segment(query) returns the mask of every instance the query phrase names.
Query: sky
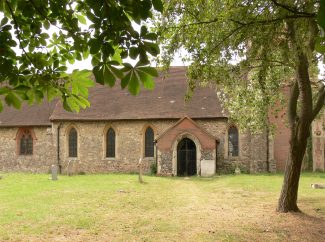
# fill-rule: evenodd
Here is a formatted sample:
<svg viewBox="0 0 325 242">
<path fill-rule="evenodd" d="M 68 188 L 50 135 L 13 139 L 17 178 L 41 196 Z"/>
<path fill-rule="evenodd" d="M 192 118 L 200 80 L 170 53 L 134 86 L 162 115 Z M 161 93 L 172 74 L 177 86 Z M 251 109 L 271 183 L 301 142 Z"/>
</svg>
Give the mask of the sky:
<svg viewBox="0 0 325 242">
<path fill-rule="evenodd" d="M 74 64 L 71 64 L 67 63 L 68 71 L 66 72 L 71 73 L 74 69 L 78 69 L 81 70 L 86 69 L 90 70 L 93 68 L 91 64 L 91 57 L 88 58 L 88 59 L 80 61 L 76 60 Z M 184 63 L 182 60 L 182 56 L 186 56 L 187 52 L 185 50 L 181 50 L 176 54 L 172 63 L 171 62 L 171 66 L 184 66 L 189 65 L 189 62 Z M 324 65 L 321 61 L 320 63 L 319 61 L 318 66 L 320 72 L 318 76 L 319 79 L 324 80 L 325 78 L 325 70 Z M 54 32 L 58 32 L 58 28 L 51 26 L 49 30 L 44 30 L 44 32 L 47 32 L 51 37 Z M 88 24 L 82 25 L 81 24 L 82 30 L 86 30 L 90 24 L 89 20 L 87 19 Z M 135 65 L 136 61 L 131 59 L 127 59 L 124 61 Z M 134 23 L 133 26 L 138 32 L 140 30 L 140 26 Z M 19 48 L 18 46 L 14 48 L 17 53 L 21 53 L 22 52 Z M 0 21 L 1 21 L 3 17 L 3 13 L 0 13 Z M 14 36 L 13 32 L 14 30 L 13 28 L 12 33 L 13 37 Z M 238 62 L 238 60 L 234 60 L 234 62 Z M 154 63 L 153 66 L 155 65 Z"/>
</svg>

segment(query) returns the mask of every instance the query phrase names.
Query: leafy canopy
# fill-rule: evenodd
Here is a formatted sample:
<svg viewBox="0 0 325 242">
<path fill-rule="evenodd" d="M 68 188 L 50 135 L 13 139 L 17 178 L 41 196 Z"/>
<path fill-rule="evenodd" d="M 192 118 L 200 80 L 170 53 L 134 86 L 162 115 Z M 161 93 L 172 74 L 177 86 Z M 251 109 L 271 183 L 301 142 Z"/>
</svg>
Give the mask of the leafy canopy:
<svg viewBox="0 0 325 242">
<path fill-rule="evenodd" d="M 91 57 L 95 79 L 98 83 L 112 87 L 120 78 L 122 88 L 127 88 L 133 94 L 139 93 L 141 83 L 146 88 L 150 89 L 154 88 L 153 77 L 158 75 L 156 70 L 149 66 L 149 57 L 159 55 L 159 48 L 156 42 L 157 34 L 149 31 L 144 22 L 153 17 L 154 10 L 160 12 L 164 9 L 161 0 L 49 0 L 0 0 L 0 95 L 5 96 L 0 101 L 0 112 L 3 107 L 3 99 L 9 105 L 19 108 L 22 101 L 26 100 L 30 103 L 39 102 L 46 96 L 50 100 L 56 97 L 61 97 L 65 108 L 70 111 L 79 111 L 80 107 L 84 108 L 90 105 L 87 99 L 88 95 L 88 88 L 94 85 L 90 78 L 91 72 L 85 70 L 81 71 L 75 71 L 70 75 L 66 74 L 68 63 L 72 64 L 77 60 L 82 60 Z M 134 67 L 126 61 L 127 57 L 138 61 Z M 134 23 L 140 25 L 139 31 L 134 27 Z"/>
<path fill-rule="evenodd" d="M 312 78 L 317 79 L 317 57 L 314 48 L 318 30 L 316 22 L 316 13 L 319 6 L 318 1 L 270 0 L 243 1 L 231 0 L 223 1 L 205 0 L 169 0 L 162 17 L 156 20 L 156 26 L 162 34 L 161 41 L 163 48 L 163 53 L 162 63 L 168 66 L 176 51 L 183 49 L 190 54 L 187 60 L 191 63 L 188 75 L 190 82 L 189 96 L 197 85 L 201 85 L 213 81 L 217 84 L 217 92 L 229 111 L 232 118 L 244 127 L 255 129 L 263 129 L 268 123 L 267 119 L 269 107 L 274 106 L 281 98 L 281 89 L 292 84 L 295 79 L 295 72 L 297 64 L 295 51 L 289 41 L 289 26 L 293 25 L 297 38 L 298 45 L 307 54 L 310 65 L 310 74 Z M 325 12 L 321 17 L 325 24 Z"/>
</svg>

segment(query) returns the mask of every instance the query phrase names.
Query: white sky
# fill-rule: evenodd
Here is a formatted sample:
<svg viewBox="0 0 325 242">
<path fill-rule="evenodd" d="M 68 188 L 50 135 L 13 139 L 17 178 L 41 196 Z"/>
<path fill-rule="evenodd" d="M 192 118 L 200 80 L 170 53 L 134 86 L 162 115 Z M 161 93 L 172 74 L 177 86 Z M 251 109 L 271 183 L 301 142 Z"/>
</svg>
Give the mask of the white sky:
<svg viewBox="0 0 325 242">
<path fill-rule="evenodd" d="M 86 69 L 90 70 L 93 68 L 91 64 L 91 57 L 88 58 L 88 59 L 80 61 L 76 60 L 74 64 L 71 64 L 67 63 L 68 71 L 66 72 L 70 73 L 75 69 L 80 69 L 78 70 Z M 189 62 L 183 62 L 181 59 L 187 55 L 187 51 L 181 50 L 176 54 L 172 63 L 170 64 L 173 66 L 186 66 L 190 64 Z M 318 78 L 320 79 L 324 79 L 325 77 L 325 72 L 324 65 L 321 61 L 320 63 L 319 61 L 318 66 L 320 72 Z M 51 37 L 54 32 L 58 33 L 59 29 L 53 26 L 51 26 L 49 30 L 44 30 L 44 32 L 47 32 Z M 85 25 L 81 25 L 85 28 L 81 28 L 85 31 L 90 24 L 89 20 L 87 18 L 87 24 Z M 125 62 L 128 62 L 135 65 L 136 61 L 131 59 L 126 59 Z M 140 30 L 140 26 L 136 24 L 133 24 L 133 27 L 138 31 Z M 14 48 L 17 53 L 21 53 L 22 52 L 19 48 L 18 46 Z M 0 21 L 1 21 L 3 17 L 3 13 L 0 13 Z M 14 37 L 13 33 L 14 29 L 12 29 L 12 33 Z M 16 40 L 15 38 L 16 42 L 19 42 Z M 153 67 L 155 64 L 154 62 Z"/>
</svg>

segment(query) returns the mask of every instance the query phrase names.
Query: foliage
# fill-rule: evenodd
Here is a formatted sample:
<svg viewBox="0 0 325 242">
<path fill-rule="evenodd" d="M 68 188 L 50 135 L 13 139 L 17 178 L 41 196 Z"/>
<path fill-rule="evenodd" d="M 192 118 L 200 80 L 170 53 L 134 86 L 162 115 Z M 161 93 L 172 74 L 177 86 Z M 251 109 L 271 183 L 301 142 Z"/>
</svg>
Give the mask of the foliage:
<svg viewBox="0 0 325 242">
<path fill-rule="evenodd" d="M 156 175 L 157 173 L 157 164 L 156 163 L 152 163 L 150 166 L 150 174 L 152 175 Z"/>
<path fill-rule="evenodd" d="M 320 27 L 321 27 L 322 31 L 320 35 L 317 39 L 315 49 L 320 53 L 323 55 L 325 54 L 325 38 L 324 34 L 325 28 L 325 0 L 320 0 L 319 7 L 317 15 L 317 22 Z"/>
<path fill-rule="evenodd" d="M 187 0 L 179 1 L 173 0 L 168 2 L 166 9 L 161 18 L 156 20 L 157 27 L 162 34 L 161 42 L 163 47 L 163 56 L 161 63 L 168 66 L 176 50 L 183 49 L 189 53 L 188 60 L 191 64 L 189 70 L 190 87 L 189 96 L 197 85 L 205 84 L 212 81 L 217 84 L 217 93 L 224 102 L 225 107 L 229 110 L 231 117 L 243 127 L 248 127 L 257 130 L 264 128 L 268 121 L 267 116 L 269 109 L 282 99 L 281 89 L 285 86 L 290 86 L 295 78 L 295 53 L 288 41 L 288 22 L 295 22 L 300 38 L 298 42 L 308 53 L 311 76 L 315 81 L 318 72 L 316 55 L 309 46 L 314 30 L 313 22 L 317 8 L 317 1 L 309 1 L 299 4 L 294 1 L 261 0 L 253 1 L 201 1 Z"/>
<path fill-rule="evenodd" d="M 148 31 L 144 21 L 152 18 L 154 11 L 162 11 L 163 6 L 161 0 L 91 0 L 87 1 L 75 0 L 55 0 L 51 1 L 35 0 L 0 0 L 0 92 L 7 104 L 19 109 L 22 100 L 28 100 L 29 103 L 38 102 L 46 95 L 49 101 L 56 97 L 61 97 L 65 108 L 70 111 L 89 106 L 88 97 L 88 88 L 94 85 L 90 78 L 91 72 L 83 71 L 76 71 L 69 75 L 65 74 L 68 63 L 72 64 L 76 61 L 92 57 L 93 72 L 97 82 L 103 85 L 114 86 L 117 79 L 121 79 L 122 88 L 127 87 L 132 94 L 139 94 L 140 84 L 149 89 L 153 88 L 153 76 L 157 76 L 156 70 L 149 66 L 149 57 L 159 55 L 159 49 L 156 43 L 157 37 L 156 33 Z M 135 66 L 129 65 L 125 59 L 129 57 L 139 62 Z M 133 26 L 136 22 L 140 27 L 139 31 Z M 0 111 L 4 108 L 0 99 Z"/>
</svg>

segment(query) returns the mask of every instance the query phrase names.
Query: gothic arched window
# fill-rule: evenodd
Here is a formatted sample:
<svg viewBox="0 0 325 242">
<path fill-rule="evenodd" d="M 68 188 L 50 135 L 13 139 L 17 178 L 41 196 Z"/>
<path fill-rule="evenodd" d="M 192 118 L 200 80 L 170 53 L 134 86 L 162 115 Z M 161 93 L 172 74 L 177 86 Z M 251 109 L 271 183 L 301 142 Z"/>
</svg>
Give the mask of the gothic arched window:
<svg viewBox="0 0 325 242">
<path fill-rule="evenodd" d="M 115 131 L 111 128 L 110 127 L 106 134 L 106 157 L 113 158 L 115 157 L 115 137 L 116 139 Z"/>
<path fill-rule="evenodd" d="M 148 127 L 145 132 L 145 157 L 154 157 L 154 133 L 151 127 Z"/>
<path fill-rule="evenodd" d="M 30 130 L 28 129 L 24 129 L 26 130 L 23 130 L 20 136 L 19 141 L 19 154 L 22 155 L 32 155 L 33 153 L 33 137 Z"/>
<path fill-rule="evenodd" d="M 69 132 L 69 140 L 68 138 L 69 146 L 69 157 L 77 157 L 77 151 L 78 139 L 77 135 L 78 136 L 77 132 L 75 128 L 71 128 Z"/>
<path fill-rule="evenodd" d="M 238 156 L 239 154 L 239 146 L 238 129 L 236 127 L 232 126 L 231 126 L 228 131 L 228 155 L 231 156 Z"/>
</svg>

